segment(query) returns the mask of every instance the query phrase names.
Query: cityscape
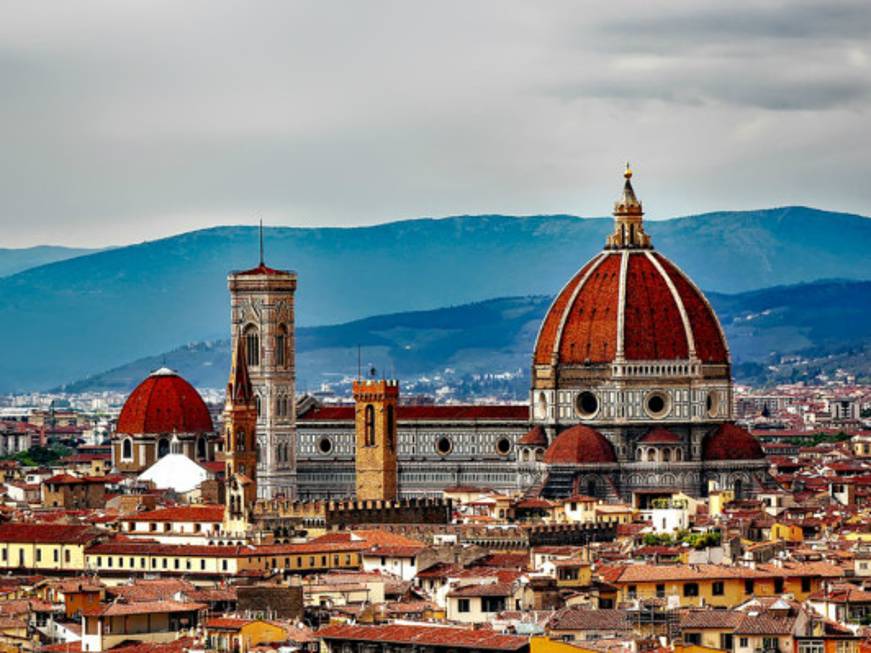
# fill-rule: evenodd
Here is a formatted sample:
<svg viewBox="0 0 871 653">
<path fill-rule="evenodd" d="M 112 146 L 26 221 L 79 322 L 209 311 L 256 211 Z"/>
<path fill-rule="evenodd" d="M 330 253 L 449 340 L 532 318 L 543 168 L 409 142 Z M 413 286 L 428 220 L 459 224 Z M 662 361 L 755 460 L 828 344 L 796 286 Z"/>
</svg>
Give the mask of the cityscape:
<svg viewBox="0 0 871 653">
<path fill-rule="evenodd" d="M 0 182 L 0 325 L 5 341 L 0 367 L 0 653 L 871 653 L 871 220 L 867 215 L 870 9 L 860 3 L 581 5 L 274 3 L 91 4 L 77 0 L 67 7 L 3 6 L 0 15 L 0 79 L 11 92 L 1 113 L 10 183 Z"/>
</svg>

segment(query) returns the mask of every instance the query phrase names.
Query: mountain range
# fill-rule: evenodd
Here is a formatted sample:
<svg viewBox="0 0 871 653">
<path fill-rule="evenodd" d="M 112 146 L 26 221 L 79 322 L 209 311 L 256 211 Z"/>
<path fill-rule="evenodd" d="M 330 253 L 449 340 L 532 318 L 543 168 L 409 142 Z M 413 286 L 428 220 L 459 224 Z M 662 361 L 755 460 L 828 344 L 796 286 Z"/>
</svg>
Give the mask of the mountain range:
<svg viewBox="0 0 871 653">
<path fill-rule="evenodd" d="M 318 388 L 319 384 L 354 375 L 357 368 L 357 344 L 361 347 L 364 362 L 407 380 L 421 376 L 434 377 L 449 367 L 457 377 L 507 371 L 526 373 L 540 322 L 551 301 L 547 296 L 501 298 L 448 308 L 377 316 L 334 326 L 300 328 L 297 335 L 297 369 L 299 390 Z M 738 381 L 757 383 L 800 379 L 830 363 L 850 367 L 839 355 L 849 353 L 859 377 L 871 378 L 868 353 L 871 342 L 871 282 L 828 281 L 773 288 L 731 295 L 710 292 L 709 299 L 719 315 L 729 341 Z M 108 390 L 127 392 L 156 367 L 170 365 L 198 387 L 222 387 L 226 380 L 229 357 L 228 339 L 184 346 L 155 357 L 147 357 L 70 385 L 66 389 L 74 392 Z"/>
<path fill-rule="evenodd" d="M 98 252 L 31 268 L 0 280 L 0 336 L 9 344 L 0 360 L 0 392 L 35 390 L 66 384 L 146 356 L 159 354 L 185 343 L 223 340 L 228 330 L 227 271 L 257 265 L 257 230 L 252 227 L 219 227 Z M 299 326 L 343 323 L 373 315 L 450 307 L 500 297 L 551 295 L 601 246 L 610 228 L 610 218 L 465 216 L 440 219 L 419 219 L 358 228 L 268 228 L 265 233 L 267 264 L 297 270 L 299 277 L 297 316 Z M 871 280 L 871 220 L 859 216 L 792 207 L 748 212 L 716 213 L 646 223 L 656 247 L 679 265 L 706 291 L 736 293 L 827 278 Z"/>
<path fill-rule="evenodd" d="M 81 248 L 73 248 L 58 246 L 36 246 L 32 247 L 15 249 L 5 248 L 0 248 L 0 277 L 9 276 L 28 269 L 51 263 L 89 254 L 100 250 Z"/>
</svg>

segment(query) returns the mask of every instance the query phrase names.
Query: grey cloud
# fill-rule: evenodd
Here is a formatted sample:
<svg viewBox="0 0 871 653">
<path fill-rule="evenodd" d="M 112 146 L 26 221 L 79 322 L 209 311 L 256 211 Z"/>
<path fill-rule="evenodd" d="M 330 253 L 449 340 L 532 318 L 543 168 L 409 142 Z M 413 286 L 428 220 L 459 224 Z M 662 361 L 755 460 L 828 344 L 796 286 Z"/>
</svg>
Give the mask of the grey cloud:
<svg viewBox="0 0 871 653">
<path fill-rule="evenodd" d="M 49 241 L 88 245 L 115 244 L 264 215 L 271 224 L 363 224 L 403 217 L 483 212 L 604 214 L 609 210 L 621 161 L 636 158 L 647 205 L 656 216 L 790 203 L 861 212 L 870 204 L 867 118 L 871 64 L 867 3 L 649 3 L 403 2 L 131 2 L 78 0 L 60 6 L 7 2 L 0 9 L 0 245 L 15 246 Z M 813 168 L 825 153 L 826 171 Z"/>
</svg>

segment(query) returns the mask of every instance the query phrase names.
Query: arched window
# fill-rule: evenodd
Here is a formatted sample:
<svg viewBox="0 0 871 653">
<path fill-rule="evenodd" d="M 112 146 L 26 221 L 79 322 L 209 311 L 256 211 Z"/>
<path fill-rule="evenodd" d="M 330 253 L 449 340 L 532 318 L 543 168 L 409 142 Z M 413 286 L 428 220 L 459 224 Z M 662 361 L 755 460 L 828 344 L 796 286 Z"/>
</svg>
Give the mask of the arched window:
<svg viewBox="0 0 871 653">
<path fill-rule="evenodd" d="M 675 450 L 675 461 L 682 461 L 683 455 L 682 449 L 678 448 L 676 449 Z"/>
<path fill-rule="evenodd" d="M 288 340 L 287 333 L 287 329 L 285 325 L 279 325 L 277 333 L 275 337 L 275 363 L 277 366 L 284 367 L 287 362 L 287 346 Z"/>
<path fill-rule="evenodd" d="M 236 432 L 236 451 L 243 451 L 246 449 L 245 432 L 242 428 Z"/>
<path fill-rule="evenodd" d="M 132 438 L 125 438 L 122 442 L 122 459 L 129 460 L 133 459 L 132 444 Z"/>
<path fill-rule="evenodd" d="M 170 452 L 170 441 L 166 438 L 161 438 L 158 442 L 158 448 L 157 452 L 158 458 L 162 458 Z"/>
<path fill-rule="evenodd" d="M 650 448 L 647 453 L 647 461 L 650 462 L 656 462 L 656 454 L 655 449 L 651 448 Z"/>
<path fill-rule="evenodd" d="M 394 412 L 395 410 L 393 405 L 388 405 L 387 411 L 386 430 L 386 437 L 387 447 L 392 450 L 395 446 L 395 417 Z"/>
<path fill-rule="evenodd" d="M 375 411 L 373 405 L 370 404 L 365 407 L 364 431 L 365 441 L 365 446 L 375 446 Z"/>
<path fill-rule="evenodd" d="M 671 450 L 667 448 L 662 450 L 662 461 L 665 462 L 670 462 L 671 456 Z"/>
<path fill-rule="evenodd" d="M 207 458 L 207 450 L 206 439 L 202 436 L 197 439 L 197 458 L 201 460 Z"/>
<path fill-rule="evenodd" d="M 247 364 L 254 367 L 259 366 L 260 358 L 260 347 L 259 334 L 257 328 L 250 324 L 244 331 L 245 343 L 247 355 Z"/>
</svg>

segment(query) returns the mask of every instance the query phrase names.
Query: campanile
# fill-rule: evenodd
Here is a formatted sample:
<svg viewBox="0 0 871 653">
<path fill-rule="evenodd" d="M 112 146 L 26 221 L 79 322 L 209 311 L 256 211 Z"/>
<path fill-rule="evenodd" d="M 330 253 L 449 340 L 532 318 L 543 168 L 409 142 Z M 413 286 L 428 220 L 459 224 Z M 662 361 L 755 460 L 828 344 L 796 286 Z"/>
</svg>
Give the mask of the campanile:
<svg viewBox="0 0 871 653">
<path fill-rule="evenodd" d="M 273 269 L 264 264 L 261 246 L 261 260 L 258 266 L 249 270 L 232 272 L 227 276 L 231 302 L 231 351 L 237 351 L 237 338 L 245 338 L 244 349 L 257 411 L 257 442 L 259 453 L 257 468 L 257 489 L 259 498 L 271 498 L 279 493 L 291 499 L 296 496 L 296 449 L 295 426 L 296 419 L 295 380 L 294 301 L 297 282 L 296 272 Z"/>
</svg>

